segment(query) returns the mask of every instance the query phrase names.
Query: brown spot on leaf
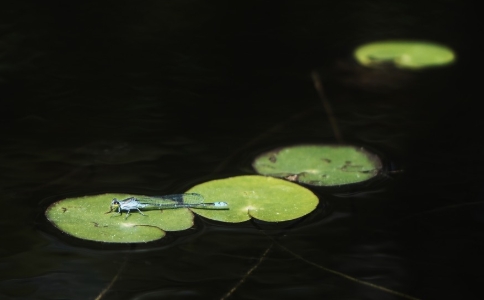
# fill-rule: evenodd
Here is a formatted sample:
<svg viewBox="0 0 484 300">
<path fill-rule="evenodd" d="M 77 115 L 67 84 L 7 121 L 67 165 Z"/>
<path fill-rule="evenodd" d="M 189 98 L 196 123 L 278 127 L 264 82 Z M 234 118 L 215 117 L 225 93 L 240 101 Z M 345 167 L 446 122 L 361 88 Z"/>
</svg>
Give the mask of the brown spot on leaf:
<svg viewBox="0 0 484 300">
<path fill-rule="evenodd" d="M 94 224 L 94 227 L 100 227 L 99 224 L 100 223 L 94 222 L 90 222 Z M 105 226 L 101 226 L 104 227 L 109 227 L 107 225 L 103 225 Z"/>
<path fill-rule="evenodd" d="M 364 166 L 358 165 L 353 165 L 347 164 L 341 167 L 342 172 L 343 171 L 354 172 L 360 172 L 362 167 Z"/>
<path fill-rule="evenodd" d="M 284 177 L 286 180 L 293 181 L 297 181 L 299 176 L 298 174 L 295 174 L 291 175 Z"/>
</svg>

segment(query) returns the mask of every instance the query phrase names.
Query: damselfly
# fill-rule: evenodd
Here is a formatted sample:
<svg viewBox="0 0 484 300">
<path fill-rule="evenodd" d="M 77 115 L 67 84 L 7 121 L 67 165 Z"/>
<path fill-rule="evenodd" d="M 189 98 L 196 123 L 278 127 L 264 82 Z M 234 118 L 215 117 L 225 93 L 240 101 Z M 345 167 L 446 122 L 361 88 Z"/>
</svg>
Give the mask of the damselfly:
<svg viewBox="0 0 484 300">
<path fill-rule="evenodd" d="M 195 193 L 186 193 L 184 194 L 174 194 L 170 195 L 149 197 L 150 196 L 143 196 L 131 197 L 121 200 L 113 199 L 110 206 L 110 210 L 105 213 L 110 213 L 116 210 L 120 216 L 123 211 L 127 211 L 125 219 L 129 216 L 131 210 L 137 210 L 140 214 L 145 216 L 141 210 L 160 210 L 165 209 L 188 208 L 213 209 L 229 209 L 228 204 L 224 202 L 203 203 L 204 199 L 202 195 Z"/>
</svg>

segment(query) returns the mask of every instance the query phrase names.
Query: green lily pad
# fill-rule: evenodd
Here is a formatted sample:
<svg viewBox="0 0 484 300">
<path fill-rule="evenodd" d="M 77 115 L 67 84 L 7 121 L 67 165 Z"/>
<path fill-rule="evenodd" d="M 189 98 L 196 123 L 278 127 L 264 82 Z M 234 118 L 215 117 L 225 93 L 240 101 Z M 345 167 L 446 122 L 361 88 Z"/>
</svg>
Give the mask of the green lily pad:
<svg viewBox="0 0 484 300">
<path fill-rule="evenodd" d="M 399 68 L 408 69 L 418 69 L 446 65 L 452 63 L 455 59 L 455 54 L 451 49 L 445 46 L 434 43 L 418 41 L 380 41 L 362 45 L 355 50 L 354 55 L 357 61 L 364 66 L 377 67 L 390 63 Z"/>
<path fill-rule="evenodd" d="M 360 147 L 345 145 L 299 145 L 276 149 L 262 154 L 255 159 L 253 163 L 253 167 L 259 174 L 287 179 L 288 180 L 316 186 L 338 186 L 360 182 L 367 180 L 377 175 L 380 171 L 382 167 L 381 160 L 375 155 L 367 151 Z"/>
<path fill-rule="evenodd" d="M 268 222 L 278 222 L 292 220 L 303 216 L 314 210 L 317 206 L 319 201 L 318 197 L 309 190 L 299 185 L 276 178 L 254 175 L 250 176 L 240 176 L 206 182 L 195 186 L 188 191 L 203 194 L 207 202 L 222 201 L 227 202 L 229 206 L 229 210 L 214 210 L 192 209 L 193 212 L 207 218 L 218 221 L 234 223 L 248 221 L 251 217 Z"/>
<path fill-rule="evenodd" d="M 113 198 L 122 199 L 137 195 L 119 194 L 103 194 L 100 195 L 70 198 L 58 201 L 49 206 L 45 212 L 47 219 L 55 225 L 60 230 L 68 234 L 78 238 L 94 241 L 117 243 L 139 243 L 152 241 L 160 239 L 166 235 L 166 231 L 176 231 L 188 229 L 193 226 L 194 215 L 189 209 L 185 208 L 163 210 L 143 211 L 146 216 L 144 216 L 135 211 L 130 213 L 129 217 L 125 219 L 125 213 L 119 217 L 116 213 L 106 213 L 109 209 L 110 204 Z"/>
</svg>

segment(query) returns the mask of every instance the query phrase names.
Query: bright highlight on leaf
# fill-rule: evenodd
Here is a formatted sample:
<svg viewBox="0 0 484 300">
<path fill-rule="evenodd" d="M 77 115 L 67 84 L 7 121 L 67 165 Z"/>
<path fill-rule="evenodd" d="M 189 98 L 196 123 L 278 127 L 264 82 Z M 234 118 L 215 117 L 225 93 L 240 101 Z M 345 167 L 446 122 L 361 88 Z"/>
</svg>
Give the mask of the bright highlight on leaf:
<svg viewBox="0 0 484 300">
<path fill-rule="evenodd" d="M 299 145 L 276 149 L 262 154 L 255 159 L 253 163 L 253 167 L 259 174 L 287 179 L 288 180 L 316 186 L 337 186 L 365 181 L 377 175 L 380 171 L 382 167 L 381 160 L 375 155 L 367 151 L 360 147 L 333 145 Z"/>
<path fill-rule="evenodd" d="M 452 63 L 455 59 L 455 54 L 451 49 L 445 46 L 434 43 L 418 41 L 380 41 L 362 45 L 355 50 L 354 55 L 357 61 L 364 66 L 373 67 L 379 67 L 384 65 L 390 63 L 399 68 L 406 69 L 418 69 L 446 65 Z"/>
<path fill-rule="evenodd" d="M 268 222 L 278 222 L 292 220 L 303 216 L 311 212 L 317 207 L 319 200 L 312 192 L 305 188 L 293 183 L 280 179 L 262 176 L 238 176 L 224 179 L 210 181 L 197 185 L 190 189 L 187 193 L 199 193 L 203 195 L 208 202 L 219 201 L 227 202 L 230 208 L 229 210 L 221 211 L 216 211 L 196 209 L 192 209 L 193 212 L 207 218 L 223 222 L 227 222 L 234 223 L 248 221 L 251 217 Z"/>
<path fill-rule="evenodd" d="M 72 236 L 83 239 L 94 241 L 117 243 L 136 243 L 147 242 L 157 240 L 162 238 L 166 235 L 165 231 L 176 231 L 188 229 L 193 226 L 193 214 L 189 209 L 185 208 L 161 210 L 143 211 L 146 216 L 142 215 L 135 210 L 130 213 L 129 218 L 125 219 L 125 211 L 121 217 L 113 212 L 106 214 L 113 198 L 122 199 L 137 195 L 119 194 L 104 194 L 100 195 L 71 198 L 58 201 L 49 206 L 46 211 L 46 217 L 51 222 L 60 230 Z"/>
</svg>

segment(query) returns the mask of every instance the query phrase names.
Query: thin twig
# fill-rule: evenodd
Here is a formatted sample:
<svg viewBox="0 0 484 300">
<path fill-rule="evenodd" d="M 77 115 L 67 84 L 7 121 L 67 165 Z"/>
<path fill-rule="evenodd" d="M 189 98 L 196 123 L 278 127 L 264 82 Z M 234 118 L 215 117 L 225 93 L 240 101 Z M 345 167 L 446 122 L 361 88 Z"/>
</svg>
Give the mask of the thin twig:
<svg viewBox="0 0 484 300">
<path fill-rule="evenodd" d="M 126 258 L 123 262 L 123 263 L 120 268 L 119 268 L 117 273 L 113 278 L 105 289 L 101 291 L 101 293 L 94 299 L 97 300 L 101 300 L 105 295 L 112 287 L 119 277 L 121 273 L 124 269 L 125 268 L 127 259 Z"/>
<path fill-rule="evenodd" d="M 354 282 L 388 293 L 401 297 L 405 299 L 414 300 L 420 300 L 420 299 L 400 292 L 378 285 L 365 281 L 356 278 L 335 270 L 330 269 L 318 264 L 308 260 L 304 258 L 298 254 L 290 250 L 279 243 L 275 242 L 270 236 L 269 238 L 285 251 L 304 262 L 330 273 L 341 277 Z"/>
<path fill-rule="evenodd" d="M 272 248 L 274 244 L 271 244 L 265 251 L 259 259 L 257 263 L 250 269 L 248 271 L 230 291 L 221 298 L 220 299 L 220 300 L 224 300 L 231 296 L 245 281 L 250 275 L 252 272 L 256 270 L 266 257 L 269 252 Z"/>
<path fill-rule="evenodd" d="M 311 107 L 300 112 L 290 118 L 283 121 L 270 128 L 254 138 L 242 146 L 238 148 L 228 157 L 217 166 L 213 172 L 214 173 L 221 172 L 234 157 L 255 144 L 260 141 L 262 141 L 272 134 L 283 129 L 287 125 L 294 124 L 294 122 L 311 114 L 314 113 L 314 107 Z"/>
<path fill-rule="evenodd" d="M 313 71 L 312 73 L 311 71 L 311 77 L 314 83 L 314 86 L 317 92 L 325 110 L 329 120 L 330 125 L 333 131 L 335 137 L 339 143 L 343 143 L 343 138 L 341 134 L 338 126 L 330 103 L 328 99 L 325 95 L 324 90 L 320 76 L 318 72 L 317 71 Z"/>
</svg>

